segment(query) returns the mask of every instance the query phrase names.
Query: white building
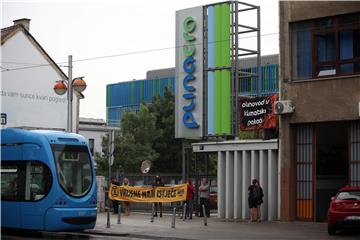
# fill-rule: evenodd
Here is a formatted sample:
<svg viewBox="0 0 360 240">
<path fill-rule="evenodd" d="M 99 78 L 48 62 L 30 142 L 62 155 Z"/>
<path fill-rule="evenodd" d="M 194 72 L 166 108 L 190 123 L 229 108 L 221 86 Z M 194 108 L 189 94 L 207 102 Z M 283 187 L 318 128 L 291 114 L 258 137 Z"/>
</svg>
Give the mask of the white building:
<svg viewBox="0 0 360 240">
<path fill-rule="evenodd" d="M 79 127 L 79 134 L 85 137 L 88 141 L 90 149 L 93 155 L 97 152 L 101 154 L 103 149 L 102 148 L 102 140 L 104 136 L 108 133 L 110 129 L 115 129 L 113 128 L 109 128 L 106 124 L 105 120 L 101 119 L 85 118 L 80 118 Z"/>
<path fill-rule="evenodd" d="M 1 127 L 12 127 L 30 129 L 48 129 L 65 130 L 67 125 L 67 95 L 58 96 L 53 89 L 55 82 L 59 80 L 63 80 L 68 79 L 66 75 L 45 51 L 42 47 L 29 32 L 30 19 L 20 19 L 14 21 L 14 25 L 6 28 L 1 29 Z M 82 94 L 74 93 L 73 104 L 73 132 L 77 132 L 78 128 L 77 124 L 79 117 L 79 99 L 83 98 Z"/>
</svg>

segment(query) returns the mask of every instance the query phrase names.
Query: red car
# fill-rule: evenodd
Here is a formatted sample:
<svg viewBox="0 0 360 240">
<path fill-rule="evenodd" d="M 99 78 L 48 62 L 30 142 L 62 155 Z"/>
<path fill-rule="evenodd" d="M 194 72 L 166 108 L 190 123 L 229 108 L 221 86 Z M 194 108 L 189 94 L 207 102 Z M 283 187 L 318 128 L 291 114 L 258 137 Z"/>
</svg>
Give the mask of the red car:
<svg viewBox="0 0 360 240">
<path fill-rule="evenodd" d="M 336 196 L 331 198 L 331 200 L 328 212 L 328 235 L 334 235 L 338 229 L 348 228 L 349 227 L 353 227 L 359 229 L 360 227 L 360 187 L 352 187 L 348 186 L 340 189 L 336 195 Z"/>
</svg>

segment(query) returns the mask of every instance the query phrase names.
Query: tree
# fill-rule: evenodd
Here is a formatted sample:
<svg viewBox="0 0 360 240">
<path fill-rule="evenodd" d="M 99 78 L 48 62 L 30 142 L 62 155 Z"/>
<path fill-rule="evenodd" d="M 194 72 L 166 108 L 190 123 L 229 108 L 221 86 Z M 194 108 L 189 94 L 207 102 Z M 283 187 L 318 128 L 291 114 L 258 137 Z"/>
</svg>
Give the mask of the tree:
<svg viewBox="0 0 360 240">
<path fill-rule="evenodd" d="M 160 155 L 152 148 L 154 141 L 157 137 L 157 132 L 155 126 L 155 121 L 156 119 L 153 113 L 150 113 L 148 108 L 145 104 L 141 104 L 139 113 L 131 112 L 125 113 L 122 117 L 120 125 L 120 131 L 116 133 L 114 147 L 114 162 L 112 168 L 114 170 L 118 170 L 124 173 L 132 173 L 139 172 L 140 167 L 142 160 L 148 160 L 153 161 Z M 103 148 L 103 156 L 96 156 L 96 159 L 98 172 L 103 172 L 108 166 L 108 137 L 104 137 L 102 142 Z"/>
<path fill-rule="evenodd" d="M 152 104 L 149 107 L 150 112 L 153 113 L 156 118 L 155 126 L 156 124 L 157 133 L 156 138 L 153 145 L 153 149 L 158 153 L 159 153 L 159 157 L 154 161 L 152 171 L 157 172 L 174 172 L 180 173 L 182 168 L 181 167 L 182 158 L 181 157 L 181 151 L 182 149 L 181 140 L 175 138 L 175 100 L 174 96 L 169 88 L 166 88 L 163 97 L 158 96 L 153 98 Z"/>
<path fill-rule="evenodd" d="M 155 123 L 156 118 L 149 110 L 147 106 L 143 104 L 141 104 L 139 113 L 131 112 L 124 114 L 121 121 L 121 126 L 120 135 L 117 137 L 115 147 L 114 157 L 122 170 L 126 172 L 139 172 L 140 166 L 142 161 L 147 160 L 154 161 L 158 157 L 158 153 L 152 148 L 153 143 L 156 138 L 157 134 Z"/>
</svg>

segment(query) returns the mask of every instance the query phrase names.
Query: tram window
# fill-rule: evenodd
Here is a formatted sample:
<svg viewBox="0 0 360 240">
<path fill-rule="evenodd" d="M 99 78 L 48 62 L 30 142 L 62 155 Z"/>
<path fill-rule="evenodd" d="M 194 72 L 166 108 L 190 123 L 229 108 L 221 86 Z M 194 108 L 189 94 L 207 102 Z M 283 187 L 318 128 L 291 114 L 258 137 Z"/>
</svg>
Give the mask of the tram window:
<svg viewBox="0 0 360 240">
<path fill-rule="evenodd" d="M 1 161 L 1 201 L 37 201 L 45 197 L 49 192 L 51 187 L 52 181 L 52 176 L 49 168 L 44 164 L 38 161 Z"/>
<path fill-rule="evenodd" d="M 30 199 L 26 199 L 26 200 L 35 201 L 41 200 L 43 198 L 47 195 L 51 188 L 52 178 L 51 173 L 48 167 L 40 162 L 32 162 L 31 167 L 30 178 Z"/>
<path fill-rule="evenodd" d="M 19 177 L 18 177 L 20 170 L 17 165 L 12 164 L 8 164 L 2 161 L 1 166 L 1 200 L 14 201 L 18 200 L 19 199 L 18 184 Z"/>
<path fill-rule="evenodd" d="M 80 197 L 86 194 L 90 190 L 92 182 L 91 159 L 89 153 L 88 148 L 84 146 L 64 145 L 52 145 L 54 156 L 56 163 L 57 173 L 59 182 L 64 191 L 70 195 L 76 197 Z"/>
</svg>

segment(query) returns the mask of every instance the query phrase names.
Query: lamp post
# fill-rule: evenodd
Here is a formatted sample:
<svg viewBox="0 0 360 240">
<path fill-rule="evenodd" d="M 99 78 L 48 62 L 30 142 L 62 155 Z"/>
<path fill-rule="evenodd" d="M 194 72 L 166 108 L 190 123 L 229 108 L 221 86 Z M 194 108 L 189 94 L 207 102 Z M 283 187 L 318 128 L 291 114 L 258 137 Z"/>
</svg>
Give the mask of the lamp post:
<svg viewBox="0 0 360 240">
<path fill-rule="evenodd" d="M 68 55 L 68 76 L 67 83 L 66 85 L 64 80 L 57 81 L 55 85 L 54 86 L 54 90 L 56 94 L 61 95 L 65 94 L 67 92 L 68 105 L 67 106 L 67 132 L 72 132 L 72 112 L 73 90 L 74 90 L 80 93 L 84 91 L 86 88 L 86 82 L 82 79 L 85 77 L 79 77 L 72 79 L 72 55 Z"/>
</svg>

